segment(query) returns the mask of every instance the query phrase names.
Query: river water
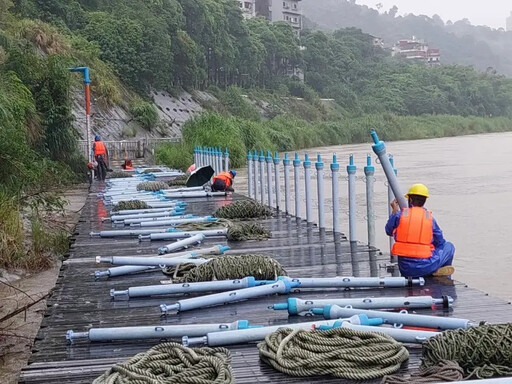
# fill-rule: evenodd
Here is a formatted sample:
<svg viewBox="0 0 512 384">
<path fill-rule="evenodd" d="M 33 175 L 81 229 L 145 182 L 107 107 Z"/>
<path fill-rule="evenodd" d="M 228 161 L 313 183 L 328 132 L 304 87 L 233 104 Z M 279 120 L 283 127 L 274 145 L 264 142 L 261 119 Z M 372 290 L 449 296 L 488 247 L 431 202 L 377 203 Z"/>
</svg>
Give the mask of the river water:
<svg viewBox="0 0 512 384">
<path fill-rule="evenodd" d="M 511 160 L 512 133 L 499 133 L 446 138 L 386 143 L 388 152 L 394 156 L 400 184 L 405 191 L 412 183 L 425 183 L 431 194 L 425 206 L 432 211 L 447 240 L 453 242 L 456 248 L 454 263 L 456 270 L 454 278 L 494 296 L 512 300 L 512 252 L 509 248 L 512 224 L 512 164 Z M 333 154 L 337 154 L 340 163 L 341 219 L 341 231 L 348 235 L 348 224 L 346 167 L 349 155 L 354 154 L 357 171 L 357 240 L 367 243 L 365 188 L 363 167 L 366 163 L 366 155 L 370 152 L 376 168 L 375 183 L 375 197 L 377 245 L 383 252 L 389 252 L 389 239 L 383 230 L 388 216 L 387 187 L 381 166 L 375 162 L 370 143 L 364 144 L 314 148 L 298 152 L 303 160 L 306 152 L 313 158 L 312 175 L 316 174 L 314 163 L 317 154 L 321 154 L 325 163 L 326 209 L 326 226 L 332 228 L 332 217 L 331 180 L 329 166 Z M 247 180 L 245 172 L 241 171 L 236 180 L 237 192 L 247 193 Z M 316 176 L 311 183 L 314 199 L 316 204 Z M 301 217 L 305 217 L 305 204 L 303 200 Z M 284 185 L 282 181 L 282 198 L 284 207 Z M 314 209 L 314 223 L 319 221 Z M 292 193 L 291 213 L 294 214 Z"/>
</svg>

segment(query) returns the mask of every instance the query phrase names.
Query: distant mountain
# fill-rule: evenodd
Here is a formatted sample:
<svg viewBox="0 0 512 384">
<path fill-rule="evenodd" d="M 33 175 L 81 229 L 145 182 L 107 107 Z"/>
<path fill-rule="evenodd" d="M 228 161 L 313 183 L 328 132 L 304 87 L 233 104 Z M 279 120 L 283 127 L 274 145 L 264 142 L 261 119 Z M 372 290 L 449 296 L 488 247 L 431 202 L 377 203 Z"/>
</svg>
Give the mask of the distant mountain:
<svg viewBox="0 0 512 384">
<path fill-rule="evenodd" d="M 512 32 L 506 32 L 502 29 L 497 30 L 484 26 L 474 26 L 466 19 L 454 23 L 450 22 L 445 23 L 439 16 L 414 15 L 398 16 L 398 8 L 394 7 L 383 13 L 367 6 L 355 4 L 355 0 L 303 0 L 302 5 L 304 13 L 311 23 L 321 29 L 331 30 L 350 27 L 360 28 L 364 32 L 383 38 L 387 46 L 392 46 L 397 40 L 414 36 L 428 41 L 432 46 L 441 49 L 442 62 L 446 63 L 473 66 L 477 69 L 484 71 L 488 70 L 512 76 Z"/>
</svg>

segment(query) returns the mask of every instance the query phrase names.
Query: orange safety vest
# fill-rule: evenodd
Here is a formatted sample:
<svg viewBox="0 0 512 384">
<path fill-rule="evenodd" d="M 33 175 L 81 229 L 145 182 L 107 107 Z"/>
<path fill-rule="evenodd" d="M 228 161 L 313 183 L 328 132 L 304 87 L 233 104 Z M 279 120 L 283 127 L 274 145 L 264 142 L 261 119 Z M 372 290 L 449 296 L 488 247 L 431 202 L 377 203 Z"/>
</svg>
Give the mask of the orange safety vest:
<svg viewBox="0 0 512 384">
<path fill-rule="evenodd" d="M 96 141 L 94 144 L 94 156 L 102 155 L 106 155 L 106 148 L 103 142 L 99 141 Z"/>
<path fill-rule="evenodd" d="M 212 179 L 214 183 L 217 180 L 221 180 L 225 182 L 226 187 L 230 187 L 232 184 L 232 177 L 231 173 L 227 172 L 221 172 Z"/>
<path fill-rule="evenodd" d="M 432 244 L 433 232 L 433 221 L 432 212 L 420 207 L 412 207 L 403 210 L 399 221 L 399 225 L 394 232 L 396 241 L 392 248 L 392 254 L 396 256 L 415 258 L 430 258 L 434 247 Z"/>
</svg>

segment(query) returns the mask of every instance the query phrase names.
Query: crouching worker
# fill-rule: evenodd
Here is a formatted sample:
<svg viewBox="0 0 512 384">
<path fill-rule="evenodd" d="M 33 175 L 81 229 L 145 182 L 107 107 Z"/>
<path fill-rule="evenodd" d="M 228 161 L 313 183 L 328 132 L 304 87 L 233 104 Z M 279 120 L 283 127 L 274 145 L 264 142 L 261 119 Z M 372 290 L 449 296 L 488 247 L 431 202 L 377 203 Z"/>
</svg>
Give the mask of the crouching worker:
<svg viewBox="0 0 512 384">
<path fill-rule="evenodd" d="M 220 191 L 224 192 L 234 192 L 233 186 L 233 181 L 236 175 L 236 170 L 232 170 L 228 172 L 222 172 L 212 178 L 213 183 L 211 189 L 214 192 Z"/>
<path fill-rule="evenodd" d="M 437 276 L 450 276 L 454 271 L 452 264 L 455 251 L 454 245 L 443 238 L 442 232 L 431 212 L 423 207 L 429 195 L 427 187 L 422 184 L 414 184 L 405 196 L 408 200 L 409 208 L 400 210 L 396 199 L 391 203 L 392 213 L 386 225 L 385 229 L 388 236 L 393 236 L 395 240 L 392 250 L 392 254 L 398 257 L 398 265 L 402 275 L 408 277 L 420 277 L 432 275 Z"/>
</svg>

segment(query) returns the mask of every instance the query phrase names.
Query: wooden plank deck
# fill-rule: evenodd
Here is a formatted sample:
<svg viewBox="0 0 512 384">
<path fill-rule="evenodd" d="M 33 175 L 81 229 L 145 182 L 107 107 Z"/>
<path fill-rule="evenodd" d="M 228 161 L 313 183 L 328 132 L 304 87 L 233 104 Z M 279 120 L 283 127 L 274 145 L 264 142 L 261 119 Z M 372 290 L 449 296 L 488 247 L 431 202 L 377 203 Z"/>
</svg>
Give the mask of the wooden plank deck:
<svg viewBox="0 0 512 384">
<path fill-rule="evenodd" d="M 173 302 L 173 298 L 142 298 L 125 301 L 113 301 L 109 293 L 111 288 L 125 289 L 131 286 L 157 284 L 167 278 L 159 272 L 146 273 L 94 280 L 94 270 L 101 269 L 94 261 L 95 256 L 136 255 L 154 255 L 162 242 L 139 242 L 134 239 L 112 239 L 90 238 L 89 232 L 110 228 L 110 223 L 102 223 L 100 218 L 107 215 L 107 209 L 94 193 L 90 193 L 74 236 L 70 254 L 62 266 L 57 284 L 51 297 L 28 365 L 23 371 L 20 383 L 89 383 L 114 363 L 122 361 L 159 343 L 161 340 L 146 340 L 93 343 L 81 340 L 69 345 L 65 336 L 67 330 L 84 331 L 91 327 L 103 327 L 224 322 L 246 319 L 253 324 L 274 325 L 305 321 L 300 317 L 288 317 L 287 311 L 274 311 L 267 308 L 271 304 L 285 301 L 287 296 L 271 296 L 228 305 L 190 311 L 164 318 L 160 316 L 159 304 Z M 332 232 L 321 235 L 317 228 L 308 228 L 305 222 L 292 217 L 282 216 L 260 222 L 272 232 L 272 238 L 266 241 L 231 242 L 229 254 L 250 253 L 264 253 L 279 260 L 291 276 L 311 277 L 358 276 L 386 276 L 391 274 L 383 266 L 390 257 L 377 251 L 369 251 L 367 246 L 360 244 L 352 251 L 345 237 L 334 239 Z M 512 320 L 512 306 L 502 300 L 493 298 L 462 283 L 445 278 L 429 279 L 424 287 L 350 290 L 302 290 L 289 295 L 304 299 L 311 298 L 428 295 L 438 297 L 449 295 L 456 299 L 452 310 L 418 310 L 419 313 L 468 318 L 475 321 L 503 322 Z M 283 375 L 260 362 L 255 344 L 230 347 L 233 356 L 232 363 L 237 383 L 307 383 L 312 382 L 349 383 L 340 379 L 320 378 L 296 378 Z M 203 199 L 189 199 L 187 213 L 209 215 L 221 206 L 245 197 L 235 195 L 225 198 Z M 417 368 L 420 362 L 421 346 L 408 346 L 412 357 L 402 368 L 403 372 Z M 209 238 L 202 245 L 227 244 L 224 238 Z"/>
</svg>

